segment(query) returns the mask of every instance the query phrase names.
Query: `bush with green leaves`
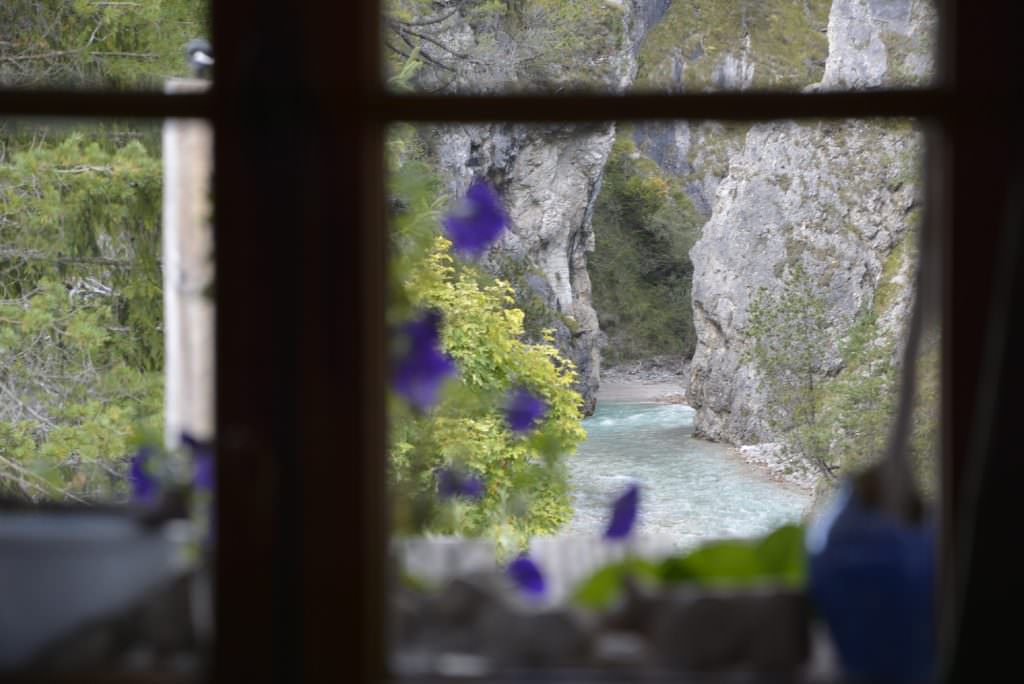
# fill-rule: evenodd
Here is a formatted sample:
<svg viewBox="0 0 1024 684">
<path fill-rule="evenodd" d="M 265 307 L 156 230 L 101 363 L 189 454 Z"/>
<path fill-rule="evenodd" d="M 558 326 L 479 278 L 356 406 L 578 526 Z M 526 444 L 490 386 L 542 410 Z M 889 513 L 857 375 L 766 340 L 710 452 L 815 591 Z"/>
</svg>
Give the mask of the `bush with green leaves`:
<svg viewBox="0 0 1024 684">
<path fill-rule="evenodd" d="M 397 533 L 428 533 L 490 536 L 504 551 L 522 547 L 531 535 L 554 533 L 572 516 L 564 460 L 586 436 L 581 426 L 580 397 L 572 388 L 575 368 L 550 344 L 525 341 L 522 311 L 515 307 L 510 285 L 453 256 L 449 240 L 439 234 L 439 219 L 447 201 L 434 172 L 424 163 L 402 157 L 410 139 L 395 135 L 391 141 L 392 159 L 391 192 L 393 208 L 390 320 L 395 327 L 424 310 L 438 311 L 442 317 L 441 346 L 457 365 L 458 375 L 448 383 L 439 403 L 425 412 L 418 412 L 396 395 L 390 404 L 391 426 L 390 471 Z M 503 410 L 509 392 L 521 386 L 544 401 L 548 409 L 542 423 L 524 435 L 510 429 Z M 442 500 L 438 496 L 438 473 L 443 469 L 459 470 L 480 479 L 484 486 L 483 498 Z"/>
<path fill-rule="evenodd" d="M 897 368 L 894 362 L 892 345 L 880 343 L 877 316 L 872 308 L 865 308 L 855 320 L 847 335 L 842 353 L 844 368 L 829 385 L 825 416 L 833 431 L 830 459 L 842 473 L 853 473 L 878 460 L 884 451 L 895 406 L 897 382 Z"/>
<path fill-rule="evenodd" d="M 606 167 L 602 187 L 594 209 L 595 250 L 588 260 L 595 307 L 599 314 L 601 327 L 610 340 L 603 357 L 610 363 L 664 354 L 692 356 L 697 341 L 692 318 L 691 292 L 693 268 L 688 253 L 699 235 L 703 220 L 674 178 L 638 152 L 627 127 L 619 131 Z"/>
</svg>

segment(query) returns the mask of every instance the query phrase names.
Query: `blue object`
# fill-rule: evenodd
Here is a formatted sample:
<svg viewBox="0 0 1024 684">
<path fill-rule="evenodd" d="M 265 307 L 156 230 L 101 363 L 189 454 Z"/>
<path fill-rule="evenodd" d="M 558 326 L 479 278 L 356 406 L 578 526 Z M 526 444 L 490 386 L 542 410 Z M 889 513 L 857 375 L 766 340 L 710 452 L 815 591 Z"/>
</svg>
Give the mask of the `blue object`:
<svg viewBox="0 0 1024 684">
<path fill-rule="evenodd" d="M 882 515 L 859 500 L 850 482 L 844 482 L 836 502 L 808 528 L 807 543 L 809 558 L 809 591 L 814 602 L 829 626 L 845 669 L 853 678 L 876 682 L 925 682 L 933 676 L 935 663 L 935 636 L 934 603 L 935 581 L 935 535 L 933 523 L 911 525 Z"/>
<path fill-rule="evenodd" d="M 212 75 L 212 70 L 215 62 L 211 45 L 207 40 L 200 38 L 190 40 L 186 47 L 186 57 L 193 77 L 197 78 L 210 79 Z"/>
</svg>

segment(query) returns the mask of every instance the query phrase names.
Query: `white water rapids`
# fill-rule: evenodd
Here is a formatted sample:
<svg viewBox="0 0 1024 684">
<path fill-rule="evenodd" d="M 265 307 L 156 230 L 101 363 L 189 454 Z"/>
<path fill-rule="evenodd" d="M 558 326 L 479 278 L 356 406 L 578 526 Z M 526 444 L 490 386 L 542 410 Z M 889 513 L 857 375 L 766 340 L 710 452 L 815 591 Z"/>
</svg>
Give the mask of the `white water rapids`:
<svg viewBox="0 0 1024 684">
<path fill-rule="evenodd" d="M 709 538 L 748 537 L 764 534 L 780 524 L 799 521 L 810 502 L 810 494 L 792 486 L 776 483 L 744 461 L 731 447 L 693 438 L 693 409 L 685 405 L 600 402 L 595 414 L 583 422 L 589 437 L 568 461 L 575 516 L 562 534 L 600 535 L 606 525 L 611 501 L 633 480 L 640 485 L 639 534 L 670 539 L 673 545 L 684 549 Z"/>
</svg>

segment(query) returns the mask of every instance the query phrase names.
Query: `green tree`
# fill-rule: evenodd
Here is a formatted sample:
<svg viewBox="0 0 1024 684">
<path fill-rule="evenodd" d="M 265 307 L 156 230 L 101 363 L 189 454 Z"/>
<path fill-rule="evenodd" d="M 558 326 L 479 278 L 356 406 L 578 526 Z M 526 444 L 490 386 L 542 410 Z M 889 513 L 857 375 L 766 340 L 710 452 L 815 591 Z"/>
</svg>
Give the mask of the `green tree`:
<svg viewBox="0 0 1024 684">
<path fill-rule="evenodd" d="M 761 388 L 768 400 L 766 420 L 774 432 L 780 435 L 791 451 L 805 459 L 825 478 L 834 478 L 835 469 L 830 457 L 830 444 L 825 403 L 826 360 L 831 349 L 827 334 L 828 324 L 825 301 L 816 291 L 812 280 L 800 263 L 796 262 L 787 268 L 778 294 L 762 287 L 751 301 L 747 334 L 751 342 L 749 356 L 756 366 Z"/>
<path fill-rule="evenodd" d="M 0 468 L 7 489 L 32 498 L 55 497 L 101 498 L 125 491 L 119 483 L 133 434 L 140 425 L 159 426 L 162 407 L 162 371 L 161 282 L 159 255 L 160 162 L 136 140 L 111 152 L 74 134 L 52 146 L 39 146 L 14 152 L 0 169 L 0 328 L 0 391 L 4 396 L 0 418 Z"/>
<path fill-rule="evenodd" d="M 697 341 L 692 318 L 691 294 L 693 267 L 688 252 L 698 237 L 703 221 L 681 188 L 651 160 L 641 156 L 632 141 L 629 128 L 620 130 L 606 166 L 602 187 L 594 209 L 595 250 L 587 261 L 593 286 L 594 305 L 599 314 L 601 327 L 610 340 L 603 356 L 610 362 L 666 354 L 692 356 Z"/>
<path fill-rule="evenodd" d="M 890 423 L 895 411 L 897 376 L 893 345 L 887 343 L 879 335 L 877 316 L 872 307 L 867 307 L 855 320 L 847 335 L 842 354 L 844 369 L 828 386 L 827 423 L 834 431 L 830 461 L 836 464 L 842 473 L 855 472 L 876 461 L 884 453 Z"/>
<path fill-rule="evenodd" d="M 896 410 L 899 370 L 897 337 L 880 329 L 876 299 L 889 294 L 878 290 L 853 321 L 839 345 L 840 366 L 832 375 L 822 366 L 831 346 L 824 298 L 816 292 L 805 270 L 797 264 L 786 273 L 781 290 L 774 295 L 763 288 L 752 301 L 747 332 L 752 344 L 748 358 L 756 365 L 761 385 L 768 399 L 767 421 L 794 457 L 806 459 L 822 476 L 822 485 L 830 487 L 836 476 L 857 473 L 883 456 Z M 918 397 L 913 418 L 912 461 L 921 491 L 928 497 L 935 495 L 935 446 L 938 399 L 938 335 L 928 335 L 918 365 Z"/>
<path fill-rule="evenodd" d="M 0 123 L 0 495 L 28 498 L 86 501 L 125 497 L 126 458 L 141 433 L 159 434 L 162 423 L 163 387 L 163 346 L 160 256 L 161 170 L 158 126 L 126 122 L 55 126 L 51 123 L 7 119 Z M 11 0 L 0 5 L 0 84 L 22 87 L 160 88 L 167 77 L 187 75 L 183 49 L 189 39 L 205 33 L 205 0 L 150 0 L 121 3 L 86 0 Z"/>
<path fill-rule="evenodd" d="M 97 0 L 5 0 L 0 6 L 0 83 L 10 86 L 28 87 L 83 86 L 109 88 L 161 88 L 166 77 L 187 75 L 184 48 L 189 39 L 205 34 L 207 0 L 141 0 L 137 2 L 105 2 Z"/>
</svg>

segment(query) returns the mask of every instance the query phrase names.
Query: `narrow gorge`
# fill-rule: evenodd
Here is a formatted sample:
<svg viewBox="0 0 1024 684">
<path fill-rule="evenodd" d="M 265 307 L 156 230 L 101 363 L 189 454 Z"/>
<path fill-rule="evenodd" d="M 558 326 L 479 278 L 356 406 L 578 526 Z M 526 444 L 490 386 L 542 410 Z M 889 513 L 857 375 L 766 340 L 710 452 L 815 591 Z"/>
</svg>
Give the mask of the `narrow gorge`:
<svg viewBox="0 0 1024 684">
<path fill-rule="evenodd" d="M 655 361 L 678 374 L 693 410 L 693 436 L 740 447 L 749 461 L 769 466 L 774 477 L 804 484 L 828 481 L 874 457 L 881 446 L 895 391 L 895 367 L 910 306 L 921 200 L 923 135 L 912 121 L 838 120 L 747 124 L 713 121 L 641 122 L 595 125 L 468 124 L 417 128 L 419 151 L 439 172 L 449 197 L 459 197 L 475 178 L 485 178 L 499 191 L 510 217 L 509 230 L 482 260 L 486 269 L 512 283 L 528 337 L 540 341 L 546 329 L 576 368 L 584 415 L 593 414 L 603 367 Z M 454 92 L 557 91 L 581 88 L 610 92 L 698 92 L 770 89 L 817 91 L 924 85 L 931 79 L 936 13 L 930 0 L 608 0 L 567 5 L 539 1 L 508 4 L 508 10 L 488 16 L 470 2 L 440 33 L 449 48 L 472 59 L 451 61 L 449 72 L 428 65 L 412 78 L 412 89 Z M 815 391 L 809 400 L 813 421 L 794 418 L 808 407 L 780 412 L 780 388 L 757 358 L 771 342 L 756 329 L 773 305 L 776 316 L 798 283 L 813 297 L 820 321 L 817 357 L 806 372 Z M 933 331 L 923 371 L 925 395 L 915 424 L 916 449 L 925 464 L 935 420 L 937 332 Z M 801 458 L 801 451 L 821 452 L 816 458 Z"/>
</svg>

